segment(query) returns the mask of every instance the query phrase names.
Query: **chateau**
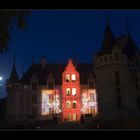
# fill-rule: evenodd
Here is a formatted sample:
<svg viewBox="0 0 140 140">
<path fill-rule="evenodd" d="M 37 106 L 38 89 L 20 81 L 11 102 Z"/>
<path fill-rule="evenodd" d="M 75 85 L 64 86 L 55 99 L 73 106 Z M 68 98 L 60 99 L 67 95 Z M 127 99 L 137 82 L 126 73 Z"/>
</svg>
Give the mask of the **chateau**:
<svg viewBox="0 0 140 140">
<path fill-rule="evenodd" d="M 79 121 L 81 116 L 85 114 L 92 114 L 103 120 L 114 120 L 136 118 L 140 117 L 140 53 L 139 49 L 135 43 L 128 29 L 128 33 L 119 37 L 115 37 L 112 31 L 108 22 L 107 23 L 103 40 L 100 51 L 95 54 L 93 62 L 89 63 L 79 63 L 75 60 L 69 59 L 67 64 L 61 63 L 50 63 L 46 61 L 45 57 L 41 58 L 40 64 L 32 63 L 21 79 L 19 79 L 16 70 L 15 61 L 9 79 L 7 80 L 6 87 L 8 97 L 7 108 L 7 120 L 26 120 L 30 119 L 41 120 L 52 119 L 53 116 L 57 116 L 63 121 Z"/>
</svg>

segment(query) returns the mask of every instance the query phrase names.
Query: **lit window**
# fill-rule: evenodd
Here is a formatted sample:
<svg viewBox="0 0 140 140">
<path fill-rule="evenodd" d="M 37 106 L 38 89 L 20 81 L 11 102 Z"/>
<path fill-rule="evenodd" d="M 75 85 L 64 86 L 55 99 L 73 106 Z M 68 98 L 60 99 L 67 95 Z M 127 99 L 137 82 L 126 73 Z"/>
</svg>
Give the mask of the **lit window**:
<svg viewBox="0 0 140 140">
<path fill-rule="evenodd" d="M 70 95 L 70 88 L 66 88 L 66 94 L 69 95 Z"/>
<path fill-rule="evenodd" d="M 72 95 L 74 95 L 75 97 L 76 93 L 76 88 L 72 88 Z"/>
<path fill-rule="evenodd" d="M 91 101 L 96 100 L 94 98 L 94 94 L 92 93 L 90 93 L 90 99 Z"/>
<path fill-rule="evenodd" d="M 76 77 L 75 74 L 72 74 L 71 79 L 72 77 L 72 81 L 76 81 Z"/>
<path fill-rule="evenodd" d="M 70 108 L 71 106 L 70 101 L 67 101 L 67 108 Z"/>
<path fill-rule="evenodd" d="M 72 120 L 71 119 L 71 114 L 69 112 L 67 117 L 68 121 Z"/>
<path fill-rule="evenodd" d="M 76 101 L 73 101 L 73 108 L 76 108 Z"/>
<path fill-rule="evenodd" d="M 66 76 L 66 82 L 70 82 L 70 75 L 68 73 Z"/>
</svg>

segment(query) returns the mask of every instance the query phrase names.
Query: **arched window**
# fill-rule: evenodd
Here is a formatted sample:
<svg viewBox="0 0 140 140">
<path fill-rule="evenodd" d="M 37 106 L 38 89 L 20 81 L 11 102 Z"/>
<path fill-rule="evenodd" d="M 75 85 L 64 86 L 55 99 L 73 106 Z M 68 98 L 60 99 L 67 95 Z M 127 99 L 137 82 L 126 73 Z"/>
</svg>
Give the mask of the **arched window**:
<svg viewBox="0 0 140 140">
<path fill-rule="evenodd" d="M 68 73 L 66 76 L 66 82 L 70 82 L 70 75 Z"/>
<path fill-rule="evenodd" d="M 71 76 L 72 81 L 76 81 L 76 76 L 77 75 L 73 74 Z"/>
<path fill-rule="evenodd" d="M 77 104 L 76 101 L 73 101 L 73 108 L 76 108 Z"/>
<path fill-rule="evenodd" d="M 70 95 L 70 88 L 66 88 L 66 92 L 67 96 Z"/>
<path fill-rule="evenodd" d="M 72 95 L 75 96 L 76 94 L 76 88 L 72 88 Z"/>
<path fill-rule="evenodd" d="M 67 101 L 67 108 L 70 108 L 71 106 L 71 105 L 70 101 Z"/>
</svg>

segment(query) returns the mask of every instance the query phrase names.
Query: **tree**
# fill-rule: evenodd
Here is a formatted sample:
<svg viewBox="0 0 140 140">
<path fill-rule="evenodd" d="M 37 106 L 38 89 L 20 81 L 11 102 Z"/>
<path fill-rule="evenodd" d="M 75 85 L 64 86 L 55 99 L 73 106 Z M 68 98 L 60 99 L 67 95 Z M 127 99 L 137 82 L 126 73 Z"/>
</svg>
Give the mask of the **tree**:
<svg viewBox="0 0 140 140">
<path fill-rule="evenodd" d="M 20 28 L 23 29 L 26 27 L 26 16 L 30 14 L 30 11 L 18 10 L 12 10 L 10 11 L 6 10 L 2 10 L 4 11 L 0 11 L 0 53 L 2 53 L 9 50 L 8 45 L 10 38 L 10 31 L 13 27 L 15 25 Z"/>
</svg>

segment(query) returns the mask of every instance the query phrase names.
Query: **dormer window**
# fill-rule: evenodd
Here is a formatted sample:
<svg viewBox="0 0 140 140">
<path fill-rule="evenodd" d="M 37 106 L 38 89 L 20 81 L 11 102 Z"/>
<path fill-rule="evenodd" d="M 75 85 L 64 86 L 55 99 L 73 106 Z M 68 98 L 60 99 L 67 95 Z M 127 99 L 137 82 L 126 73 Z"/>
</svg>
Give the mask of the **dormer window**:
<svg viewBox="0 0 140 140">
<path fill-rule="evenodd" d="M 70 82 L 70 75 L 68 73 L 66 76 L 66 82 Z"/>
<path fill-rule="evenodd" d="M 53 82 L 48 82 L 48 89 L 53 89 L 54 87 L 54 86 Z"/>
<path fill-rule="evenodd" d="M 37 90 L 37 83 L 36 82 L 32 82 L 32 90 Z"/>
<path fill-rule="evenodd" d="M 77 75 L 73 74 L 71 76 L 72 81 L 76 81 L 76 76 Z"/>
</svg>

